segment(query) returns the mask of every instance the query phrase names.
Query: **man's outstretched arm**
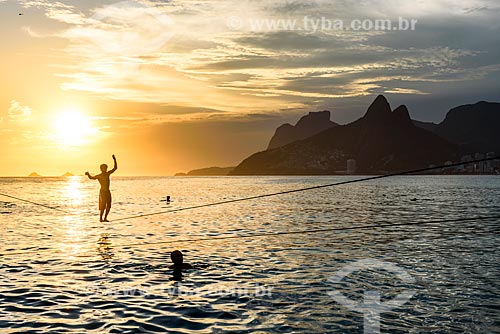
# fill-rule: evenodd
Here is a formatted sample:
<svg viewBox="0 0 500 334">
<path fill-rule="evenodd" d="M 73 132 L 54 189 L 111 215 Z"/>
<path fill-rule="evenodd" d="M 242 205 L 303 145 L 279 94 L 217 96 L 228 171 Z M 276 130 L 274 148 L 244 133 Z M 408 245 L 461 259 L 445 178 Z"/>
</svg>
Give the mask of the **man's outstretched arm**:
<svg viewBox="0 0 500 334">
<path fill-rule="evenodd" d="M 112 157 L 114 161 L 114 166 L 112 170 L 110 170 L 109 174 L 110 172 L 110 174 L 115 172 L 116 171 L 118 167 L 117 166 L 117 161 L 115 155 L 112 155 Z"/>
<path fill-rule="evenodd" d="M 89 179 L 93 180 L 98 179 L 94 176 L 90 176 L 92 175 L 88 172 L 86 172 L 85 175 L 87 175 Z"/>
</svg>

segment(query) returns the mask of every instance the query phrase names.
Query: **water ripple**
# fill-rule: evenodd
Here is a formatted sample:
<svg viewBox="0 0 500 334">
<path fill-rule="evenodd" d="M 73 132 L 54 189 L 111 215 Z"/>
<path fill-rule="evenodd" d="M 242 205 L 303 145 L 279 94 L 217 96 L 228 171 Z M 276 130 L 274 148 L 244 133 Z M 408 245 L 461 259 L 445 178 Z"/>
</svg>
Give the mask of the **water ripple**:
<svg viewBox="0 0 500 334">
<path fill-rule="evenodd" d="M 363 314 L 346 308 L 328 295 L 337 290 L 354 301 L 363 302 L 366 291 L 380 291 L 383 303 L 409 288 L 416 293 L 406 304 L 381 314 L 382 333 L 500 333 L 500 268 L 498 264 L 500 235 L 499 221 L 467 222 L 456 224 L 397 227 L 393 228 L 280 236 L 193 243 L 184 242 L 136 246 L 122 245 L 177 240 L 199 236 L 219 236 L 384 223 L 396 223 L 458 217 L 500 214 L 500 182 L 498 177 L 404 177 L 277 197 L 155 217 L 105 224 L 96 221 L 96 185 L 79 178 L 38 180 L 22 179 L 0 179 L 0 191 L 54 205 L 63 205 L 77 215 L 62 217 L 24 203 L 0 202 L 2 242 L 0 252 L 47 250 L 39 253 L 3 257 L 0 263 L 0 327 L 3 333 L 273 333 L 363 333 Z M 243 177 L 235 178 L 114 178 L 113 191 L 115 199 L 112 218 L 162 210 L 165 188 L 174 198 L 169 208 L 175 208 L 313 185 L 335 182 L 335 177 Z M 411 283 L 403 282 L 383 270 L 355 271 L 334 285 L 331 280 L 333 274 L 362 259 L 375 259 L 395 264 L 416 280 Z M 187 260 L 200 268 L 186 271 L 180 280 L 168 269 L 170 250 L 182 249 Z"/>
</svg>

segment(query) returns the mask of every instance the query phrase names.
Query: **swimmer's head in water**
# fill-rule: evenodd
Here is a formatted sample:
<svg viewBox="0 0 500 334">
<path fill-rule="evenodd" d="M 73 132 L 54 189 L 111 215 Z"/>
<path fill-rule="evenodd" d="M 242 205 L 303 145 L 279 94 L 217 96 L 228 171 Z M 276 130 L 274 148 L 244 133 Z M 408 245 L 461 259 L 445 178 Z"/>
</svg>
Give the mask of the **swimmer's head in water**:
<svg viewBox="0 0 500 334">
<path fill-rule="evenodd" d="M 107 164 L 102 164 L 100 167 L 100 169 L 102 172 L 106 172 L 108 168 Z"/>
<path fill-rule="evenodd" d="M 182 264 L 183 262 L 183 255 L 180 250 L 176 250 L 172 252 L 170 256 L 173 263 L 176 264 Z"/>
</svg>

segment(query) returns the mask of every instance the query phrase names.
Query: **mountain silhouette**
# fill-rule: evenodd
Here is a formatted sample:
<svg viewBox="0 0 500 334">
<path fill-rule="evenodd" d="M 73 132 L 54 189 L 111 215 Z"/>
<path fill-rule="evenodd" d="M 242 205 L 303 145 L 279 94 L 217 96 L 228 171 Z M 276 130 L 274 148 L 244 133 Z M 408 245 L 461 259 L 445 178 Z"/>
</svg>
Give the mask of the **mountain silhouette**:
<svg viewBox="0 0 500 334">
<path fill-rule="evenodd" d="M 493 152 L 500 153 L 500 133 L 499 129 L 500 123 L 500 103 L 491 103 L 482 101 L 475 104 L 464 105 L 451 109 L 447 114 L 442 123 L 438 124 L 434 131 L 437 134 L 451 142 L 460 145 L 470 152 Z"/>
<path fill-rule="evenodd" d="M 332 174 L 346 170 L 347 160 L 355 159 L 358 173 L 373 174 L 387 172 L 393 172 L 426 167 L 431 164 L 442 164 L 447 161 L 456 159 L 462 151 L 458 146 L 431 132 L 416 126 L 410 118 L 407 107 L 403 105 L 392 111 L 388 102 L 384 96 L 379 95 L 370 106 L 363 117 L 352 123 L 340 126 L 335 126 L 303 140 L 299 140 L 281 147 L 257 153 L 244 160 L 232 171 L 230 175 L 293 175 L 316 174 Z"/>
<path fill-rule="evenodd" d="M 210 167 L 208 168 L 204 168 L 192 170 L 187 173 L 178 173 L 174 175 L 176 176 L 225 176 L 229 174 L 234 168 L 235 167 Z"/>
<path fill-rule="evenodd" d="M 311 112 L 307 115 L 303 116 L 294 126 L 288 123 L 284 124 L 277 128 L 275 133 L 268 145 L 268 150 L 286 145 L 290 143 L 310 137 L 325 130 L 338 125 L 330 120 L 330 111 L 321 111 L 319 112 Z"/>
<path fill-rule="evenodd" d="M 425 122 L 421 121 L 413 120 L 413 124 L 418 127 L 436 133 L 436 130 L 438 126 L 438 124 L 430 122 Z"/>
</svg>

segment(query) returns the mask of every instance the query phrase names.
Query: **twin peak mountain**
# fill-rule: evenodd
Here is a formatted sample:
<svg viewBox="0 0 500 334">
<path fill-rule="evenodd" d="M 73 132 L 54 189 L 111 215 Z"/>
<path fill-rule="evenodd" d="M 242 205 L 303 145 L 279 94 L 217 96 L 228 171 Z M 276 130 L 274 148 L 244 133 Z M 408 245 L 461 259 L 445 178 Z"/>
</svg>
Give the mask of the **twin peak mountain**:
<svg viewBox="0 0 500 334">
<path fill-rule="evenodd" d="M 253 155 L 243 161 L 232 171 L 230 175 L 273 175 L 334 174 L 346 169 L 346 162 L 351 159 L 356 160 L 357 172 L 368 174 L 416 169 L 433 164 L 442 164 L 447 161 L 459 161 L 463 154 L 479 151 L 500 149 L 500 103 L 481 102 L 452 109 L 442 123 L 438 124 L 418 122 L 411 119 L 407 107 L 403 105 L 393 110 L 384 96 L 379 95 L 371 105 L 363 117 L 347 125 L 339 125 L 331 121 L 329 111 L 311 113 L 301 118 L 295 126 L 288 124 L 280 126 L 271 140 L 267 150 Z"/>
</svg>

